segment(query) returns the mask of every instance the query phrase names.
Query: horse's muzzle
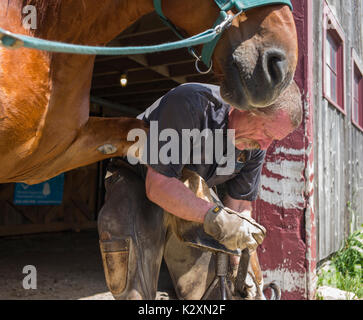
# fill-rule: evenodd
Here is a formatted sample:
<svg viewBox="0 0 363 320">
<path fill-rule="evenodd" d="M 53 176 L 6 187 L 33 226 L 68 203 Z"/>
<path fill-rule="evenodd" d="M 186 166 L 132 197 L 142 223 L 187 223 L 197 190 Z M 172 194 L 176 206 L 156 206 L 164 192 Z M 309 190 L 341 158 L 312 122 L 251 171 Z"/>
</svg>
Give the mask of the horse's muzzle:
<svg viewBox="0 0 363 320">
<path fill-rule="evenodd" d="M 226 101 L 237 109 L 246 110 L 252 107 L 257 108 L 262 108 L 271 105 L 278 97 L 284 89 L 288 86 L 291 81 L 291 74 L 288 67 L 288 60 L 283 50 L 272 48 L 268 48 L 260 50 L 253 48 L 247 48 L 247 50 L 239 49 L 225 68 L 226 71 L 225 78 L 221 86 L 221 95 Z"/>
</svg>

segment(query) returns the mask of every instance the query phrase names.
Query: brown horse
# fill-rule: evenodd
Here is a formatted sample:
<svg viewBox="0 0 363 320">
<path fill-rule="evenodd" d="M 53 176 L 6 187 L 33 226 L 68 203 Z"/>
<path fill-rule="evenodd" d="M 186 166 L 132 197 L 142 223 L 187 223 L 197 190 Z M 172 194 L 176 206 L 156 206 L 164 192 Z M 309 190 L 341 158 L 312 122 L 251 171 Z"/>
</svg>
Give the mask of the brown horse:
<svg viewBox="0 0 363 320">
<path fill-rule="evenodd" d="M 133 128 L 143 128 L 143 124 L 135 119 L 119 118 L 113 119 L 89 117 L 89 97 L 93 67 L 95 57 L 54 53 L 25 49 L 11 50 L 0 48 L 0 183 L 17 182 L 38 183 L 66 171 L 112 157 L 125 155 L 131 143 L 126 141 L 128 131 Z M 235 107 L 243 109 L 249 106 L 260 107 L 270 105 L 291 82 L 297 63 L 297 38 L 293 16 L 287 5 L 271 5 L 251 10 L 235 19 L 232 26 L 223 35 L 217 46 L 213 56 L 214 70 L 221 78 L 221 91 L 224 98 Z M 0 5 L 0 27 L 12 32 L 70 43 L 94 45 L 104 45 L 141 17 L 154 10 L 152 0 L 112 0 L 107 1 L 91 0 L 1 0 Z M 201 32 L 211 27 L 219 14 L 219 8 L 212 0 L 163 0 L 163 13 L 178 27 L 190 35 Z M 38 29 L 27 31 L 22 24 L 22 7 L 29 4 L 36 6 L 38 17 Z M 107 144 L 113 145 L 112 153 L 99 151 Z"/>
</svg>

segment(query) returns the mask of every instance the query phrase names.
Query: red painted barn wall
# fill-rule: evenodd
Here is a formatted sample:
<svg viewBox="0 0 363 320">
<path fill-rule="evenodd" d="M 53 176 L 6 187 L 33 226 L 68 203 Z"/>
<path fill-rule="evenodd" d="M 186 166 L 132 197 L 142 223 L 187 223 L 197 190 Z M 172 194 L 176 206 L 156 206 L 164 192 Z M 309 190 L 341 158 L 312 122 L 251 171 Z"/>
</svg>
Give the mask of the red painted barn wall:
<svg viewBox="0 0 363 320">
<path fill-rule="evenodd" d="M 315 272 L 315 229 L 314 212 L 312 206 L 313 160 L 312 143 L 313 139 L 312 122 L 312 105 L 310 100 L 312 89 L 312 39 L 310 38 L 312 29 L 311 0 L 293 0 L 295 21 L 298 30 L 299 46 L 299 62 L 296 72 L 295 79 L 303 95 L 304 115 L 304 120 L 300 128 L 281 142 L 276 142 L 269 148 L 262 174 L 260 196 L 254 205 L 256 219 L 267 228 L 267 237 L 258 252 L 261 265 L 264 274 L 265 282 L 275 281 L 282 288 L 282 299 L 289 300 L 312 299 L 314 292 L 314 286 L 311 272 Z"/>
</svg>

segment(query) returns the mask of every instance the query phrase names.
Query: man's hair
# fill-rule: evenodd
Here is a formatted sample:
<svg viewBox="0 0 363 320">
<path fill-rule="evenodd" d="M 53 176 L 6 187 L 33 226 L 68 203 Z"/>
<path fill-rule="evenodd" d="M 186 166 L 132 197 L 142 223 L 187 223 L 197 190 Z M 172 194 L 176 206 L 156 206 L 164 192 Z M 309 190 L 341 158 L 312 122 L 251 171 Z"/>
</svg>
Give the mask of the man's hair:
<svg viewBox="0 0 363 320">
<path fill-rule="evenodd" d="M 293 81 L 288 88 L 283 91 L 275 103 L 267 107 L 251 110 L 251 112 L 257 115 L 273 116 L 278 110 L 285 110 L 289 114 L 291 122 L 292 127 L 295 129 L 299 127 L 302 121 L 303 117 L 303 111 L 301 98 L 301 94 L 299 88 L 295 82 Z"/>
</svg>

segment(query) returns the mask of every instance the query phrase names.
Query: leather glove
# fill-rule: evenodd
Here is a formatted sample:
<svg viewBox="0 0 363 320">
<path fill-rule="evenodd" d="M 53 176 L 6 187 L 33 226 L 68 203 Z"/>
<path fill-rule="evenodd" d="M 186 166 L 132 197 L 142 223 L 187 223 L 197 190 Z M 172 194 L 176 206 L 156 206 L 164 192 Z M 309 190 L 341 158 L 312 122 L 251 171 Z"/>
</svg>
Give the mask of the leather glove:
<svg viewBox="0 0 363 320">
<path fill-rule="evenodd" d="M 235 250 L 238 248 L 242 250 L 248 248 L 250 252 L 255 250 L 263 241 L 266 234 L 266 229 L 258 223 L 247 214 L 243 213 L 239 213 L 228 208 L 223 208 L 216 206 L 208 211 L 204 221 L 203 227 L 205 232 L 210 235 L 230 250 Z"/>
</svg>

